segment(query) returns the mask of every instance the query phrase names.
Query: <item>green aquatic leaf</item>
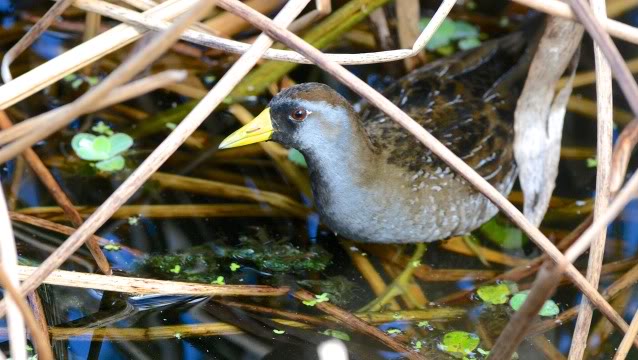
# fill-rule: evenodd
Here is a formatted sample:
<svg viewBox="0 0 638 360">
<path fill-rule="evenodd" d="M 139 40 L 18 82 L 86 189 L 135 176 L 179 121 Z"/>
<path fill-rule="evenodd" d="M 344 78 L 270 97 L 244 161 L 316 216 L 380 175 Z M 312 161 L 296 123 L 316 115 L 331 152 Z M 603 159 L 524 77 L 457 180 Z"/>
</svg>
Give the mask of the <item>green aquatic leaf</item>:
<svg viewBox="0 0 638 360">
<path fill-rule="evenodd" d="M 586 166 L 589 168 L 593 168 L 597 167 L 597 159 L 593 158 L 590 158 L 586 159 Z"/>
<path fill-rule="evenodd" d="M 454 354 L 468 354 L 473 352 L 478 346 L 480 342 L 480 338 L 475 334 L 462 331 L 453 331 L 445 334 L 441 343 L 437 344 L 438 348 L 443 351 Z"/>
<path fill-rule="evenodd" d="M 345 341 L 349 341 L 351 340 L 350 336 L 346 333 L 338 330 L 328 329 L 320 333 L 329 336 Z"/>
<path fill-rule="evenodd" d="M 81 159 L 91 161 L 98 161 L 107 160 L 129 149 L 133 144 L 133 139 L 127 134 L 119 133 L 108 137 L 103 135 L 96 136 L 88 133 L 79 133 L 74 136 L 71 143 L 72 147 L 75 152 Z"/>
<path fill-rule="evenodd" d="M 230 264 L 230 270 L 233 272 L 237 271 L 241 266 L 238 264 L 234 262 Z"/>
<path fill-rule="evenodd" d="M 478 38 L 474 37 L 470 38 L 468 38 L 460 40 L 457 45 L 458 45 L 459 49 L 464 50 L 466 50 L 480 46 L 481 42 Z"/>
<path fill-rule="evenodd" d="M 225 285 L 224 277 L 222 276 L 218 276 L 212 283 L 212 284 L 219 285 Z"/>
<path fill-rule="evenodd" d="M 302 153 L 297 150 L 293 148 L 291 148 L 288 153 L 288 160 L 299 166 L 307 168 L 307 164 L 304 157 Z"/>
<path fill-rule="evenodd" d="M 493 304 L 503 304 L 507 303 L 509 297 L 512 293 L 517 291 L 517 287 L 515 283 L 509 282 L 504 282 L 499 284 L 493 285 L 482 286 L 477 290 L 477 294 L 481 300 L 482 300 L 486 303 Z"/>
<path fill-rule="evenodd" d="M 97 136 L 86 133 L 79 133 L 74 136 L 71 143 L 72 147 L 75 152 L 81 159 L 91 161 L 105 160 L 109 158 L 110 143 L 105 136 Z"/>
<path fill-rule="evenodd" d="M 539 315 L 547 317 L 557 315 L 560 311 L 559 307 L 553 300 L 549 299 L 543 305 L 539 312 Z M 518 293 L 511 297 L 510 302 L 509 301 L 510 306 L 513 310 L 518 311 L 521 307 L 525 301 L 529 293 L 529 289 Z"/>
<path fill-rule="evenodd" d="M 403 332 L 400 329 L 392 328 L 385 331 L 389 334 L 394 335 L 400 334 Z"/>
<path fill-rule="evenodd" d="M 96 125 L 92 127 L 92 131 L 93 131 L 99 134 L 108 136 L 113 135 L 113 132 L 110 127 L 100 120 Z"/>
<path fill-rule="evenodd" d="M 181 266 L 179 265 L 175 265 L 172 269 L 168 270 L 173 273 L 178 274 L 181 272 Z"/>
<path fill-rule="evenodd" d="M 413 344 L 413 348 L 416 350 L 418 350 L 422 349 L 422 341 L 418 340 Z"/>
<path fill-rule="evenodd" d="M 524 245 L 528 243 L 528 239 L 519 228 L 514 226 L 506 220 L 503 219 L 497 216 L 481 226 L 478 230 L 482 236 L 491 242 L 506 249 L 521 249 Z"/>
<path fill-rule="evenodd" d="M 477 27 L 465 21 L 460 20 L 458 21 L 454 21 L 455 29 L 454 27 L 454 32 L 451 37 L 452 40 L 457 40 L 473 38 L 477 38 L 479 35 L 479 31 Z"/>
<path fill-rule="evenodd" d="M 436 51 L 443 55 L 449 55 L 455 52 L 455 48 L 453 45 L 453 41 L 459 41 L 458 45 L 459 49 L 463 50 L 478 46 L 480 43 L 479 37 L 480 33 L 477 27 L 465 21 L 456 21 L 446 18 L 426 45 L 426 49 L 430 51 Z M 421 29 L 425 28 L 432 19 L 428 17 L 423 17 L 420 22 Z"/>
<path fill-rule="evenodd" d="M 108 138 L 111 147 L 110 151 L 110 155 L 113 156 L 118 155 L 127 150 L 133 145 L 133 139 L 129 135 L 122 133 L 116 133 Z"/>
<path fill-rule="evenodd" d="M 273 329 L 273 333 L 280 335 L 284 334 L 286 332 L 283 330 Z"/>
<path fill-rule="evenodd" d="M 421 321 L 419 321 L 417 325 L 420 328 L 431 328 L 429 321 L 425 320 Z"/>
<path fill-rule="evenodd" d="M 112 172 L 122 170 L 125 166 L 125 161 L 123 157 L 119 155 L 112 158 L 95 163 L 96 168 L 102 171 L 107 172 Z"/>
<path fill-rule="evenodd" d="M 451 40 L 454 35 L 456 28 L 455 22 L 450 19 L 445 19 L 434 34 L 426 46 L 427 50 L 433 51 L 439 48 L 450 44 Z M 431 21 L 431 17 L 425 17 L 420 20 L 421 29 L 424 29 L 429 23 Z"/>
<path fill-rule="evenodd" d="M 559 314 L 560 310 L 558 306 L 553 300 L 549 299 L 544 304 L 539 312 L 539 315 L 542 316 L 548 317 L 555 316 Z"/>
</svg>

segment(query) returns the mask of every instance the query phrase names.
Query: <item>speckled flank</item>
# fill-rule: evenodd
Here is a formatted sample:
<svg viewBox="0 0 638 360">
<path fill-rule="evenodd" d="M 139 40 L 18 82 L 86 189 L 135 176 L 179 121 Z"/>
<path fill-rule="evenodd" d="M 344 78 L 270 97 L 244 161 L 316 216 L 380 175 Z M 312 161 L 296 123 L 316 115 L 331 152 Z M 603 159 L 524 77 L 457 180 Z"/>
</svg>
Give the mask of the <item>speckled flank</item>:
<svg viewBox="0 0 638 360">
<path fill-rule="evenodd" d="M 347 101 L 326 85 L 307 83 L 283 91 L 270 103 L 274 130 L 273 139 L 300 150 L 307 159 L 317 206 L 323 222 L 336 232 L 348 238 L 359 241 L 388 243 L 429 242 L 472 231 L 496 214 L 497 208 L 455 173 L 410 134 L 375 108 L 362 106 L 361 120 Z M 515 104 L 526 73 L 517 61 L 524 51 L 525 40 L 515 34 L 498 41 L 489 42 L 478 48 L 430 64 L 409 74 L 387 90 L 384 95 L 399 106 L 504 194 L 509 194 L 515 179 L 516 171 L 512 151 L 513 133 L 512 118 Z M 306 109 L 310 114 L 304 121 L 293 121 L 288 115 L 297 108 Z"/>
</svg>

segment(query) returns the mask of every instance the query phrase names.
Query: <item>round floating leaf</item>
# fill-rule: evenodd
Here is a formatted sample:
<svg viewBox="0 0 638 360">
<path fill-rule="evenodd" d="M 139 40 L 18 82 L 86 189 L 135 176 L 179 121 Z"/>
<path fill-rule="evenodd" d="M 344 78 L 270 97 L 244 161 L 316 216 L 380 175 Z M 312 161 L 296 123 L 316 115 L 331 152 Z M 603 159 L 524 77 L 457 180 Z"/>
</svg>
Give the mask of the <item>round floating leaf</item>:
<svg viewBox="0 0 638 360">
<path fill-rule="evenodd" d="M 110 142 L 105 136 L 97 136 L 85 133 L 75 134 L 72 140 L 72 147 L 80 159 L 92 161 L 108 159 L 110 157 L 109 153 L 111 149 Z"/>
<path fill-rule="evenodd" d="M 556 315 L 561 311 L 557 305 L 554 301 L 550 299 L 545 302 L 539 313 L 540 316 L 554 316 Z M 518 311 L 525 301 L 528 295 L 529 290 L 520 292 L 511 297 L 509 304 L 515 311 Z"/>
<path fill-rule="evenodd" d="M 507 303 L 509 295 L 511 295 L 510 288 L 506 283 L 502 283 L 495 285 L 483 286 L 478 289 L 477 293 L 480 299 L 486 303 L 493 304 L 503 304 Z"/>
<path fill-rule="evenodd" d="M 459 41 L 458 44 L 459 49 L 464 50 L 466 50 L 480 46 L 481 42 L 478 38 L 474 37 L 470 38 L 466 38 Z"/>
<path fill-rule="evenodd" d="M 456 30 L 456 25 L 454 21 L 449 19 L 445 19 L 427 44 L 425 49 L 432 51 L 444 46 L 449 45 L 452 38 Z M 421 28 L 424 29 L 428 25 L 432 18 L 426 17 L 420 21 Z"/>
<path fill-rule="evenodd" d="M 125 161 L 123 157 L 118 155 L 112 158 L 98 162 L 94 165 L 100 170 L 106 172 L 111 172 L 118 171 L 123 169 L 125 165 Z"/>
<path fill-rule="evenodd" d="M 118 155 L 127 150 L 133 145 L 133 139 L 128 135 L 124 133 L 117 133 L 107 138 L 110 142 L 110 156 Z"/>
<path fill-rule="evenodd" d="M 454 32 L 451 37 L 454 41 L 455 40 L 470 38 L 475 38 L 479 36 L 479 31 L 477 27 L 471 24 L 464 21 L 455 21 L 454 23 L 455 25 Z"/>
<path fill-rule="evenodd" d="M 518 311 L 525 301 L 528 295 L 529 291 L 530 290 L 526 290 L 518 293 L 513 296 L 512 297 L 509 302 L 510 307 L 514 310 Z"/>
<path fill-rule="evenodd" d="M 436 345 L 439 349 L 449 353 L 458 354 L 468 354 L 474 351 L 478 346 L 480 342 L 480 338 L 475 334 L 462 331 L 453 331 L 444 335 L 442 342 Z"/>
<path fill-rule="evenodd" d="M 546 317 L 558 315 L 557 314 L 561 311 L 560 310 L 558 306 L 554 301 L 550 299 L 545 302 L 539 313 L 540 316 L 548 316 Z"/>
</svg>

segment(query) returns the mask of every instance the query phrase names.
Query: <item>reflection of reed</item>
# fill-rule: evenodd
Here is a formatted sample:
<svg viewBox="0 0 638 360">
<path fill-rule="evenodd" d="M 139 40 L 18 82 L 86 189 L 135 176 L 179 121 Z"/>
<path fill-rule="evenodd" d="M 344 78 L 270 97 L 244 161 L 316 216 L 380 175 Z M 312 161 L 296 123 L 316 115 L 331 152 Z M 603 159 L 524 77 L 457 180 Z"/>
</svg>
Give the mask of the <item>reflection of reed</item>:
<svg viewBox="0 0 638 360">
<path fill-rule="evenodd" d="M 180 337 L 214 336 L 229 335 L 243 333 L 240 329 L 235 326 L 223 323 L 210 323 L 208 324 L 177 325 L 143 328 L 100 328 L 96 329 L 51 327 L 50 334 L 53 340 L 68 340 L 101 341 L 108 339 L 110 341 L 118 341 L 127 340 L 136 341 L 166 339 Z M 458 308 L 441 308 L 437 307 L 428 309 L 371 313 L 354 313 L 355 317 L 372 324 L 380 324 L 397 321 L 396 317 L 400 316 L 402 321 L 409 322 L 426 321 L 444 321 L 456 319 L 465 315 L 465 310 Z M 276 323 L 286 326 L 298 328 L 311 328 L 314 326 L 298 321 L 283 319 L 271 319 Z M 345 326 L 340 320 L 329 316 L 321 316 L 316 318 L 315 324 L 330 324 L 334 326 Z"/>
</svg>

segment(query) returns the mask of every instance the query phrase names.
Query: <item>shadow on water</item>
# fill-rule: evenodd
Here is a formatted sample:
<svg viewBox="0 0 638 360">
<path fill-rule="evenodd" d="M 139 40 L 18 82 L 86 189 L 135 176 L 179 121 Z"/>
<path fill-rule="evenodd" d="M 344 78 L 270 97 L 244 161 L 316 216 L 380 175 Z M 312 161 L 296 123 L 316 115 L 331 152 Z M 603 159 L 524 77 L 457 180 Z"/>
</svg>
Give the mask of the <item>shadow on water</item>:
<svg viewBox="0 0 638 360">
<path fill-rule="evenodd" d="M 414 246 L 369 246 L 349 243 L 319 225 L 317 215 L 307 208 L 309 201 L 257 146 L 220 153 L 214 149 L 223 136 L 238 127 L 236 120 L 228 108 L 215 112 L 193 138 L 162 167 L 161 172 L 241 186 L 249 192 L 269 191 L 286 195 L 306 209 L 301 215 L 285 212 L 268 202 L 247 202 L 220 192 L 208 194 L 193 186 L 171 187 L 154 178 L 135 194 L 122 211 L 100 229 L 99 234 L 115 245 L 105 253 L 118 275 L 223 284 L 260 284 L 310 289 L 317 294 L 331 293 L 330 301 L 354 313 L 376 297 L 369 282 L 375 272 L 357 269 L 353 262 L 370 263 L 388 284 L 407 265 Z M 182 296 L 135 296 L 101 291 L 46 285 L 39 288 L 56 356 L 60 359 L 316 359 L 317 345 L 333 337 L 343 339 L 353 359 L 391 359 L 399 356 L 364 335 L 356 333 L 290 296 L 217 298 Z M 513 311 L 506 305 L 486 305 L 474 294 L 447 302 L 437 301 L 464 290 L 474 290 L 476 285 L 510 268 L 540 255 L 539 250 L 501 218 L 497 227 L 507 241 L 498 245 L 489 240 L 499 236 L 486 231 L 475 234 L 488 267 L 461 241 L 448 241 L 430 245 L 421 261 L 424 271 L 415 274 L 420 289 L 385 305 L 375 323 L 381 329 L 420 349 L 431 358 L 454 358 L 437 347 L 446 332 L 459 329 L 480 335 L 482 348 L 489 348 Z M 74 134 L 88 131 L 101 120 L 116 132 L 135 134 L 144 123 L 190 100 L 163 90 L 82 118 L 35 148 L 74 203 L 90 207 L 100 205 L 171 130 L 164 126 L 135 138 L 135 144 L 126 154 L 126 169 L 111 175 L 101 174 L 74 155 L 70 142 Z M 561 159 L 556 195 L 542 230 L 552 239 L 561 239 L 591 211 L 596 168 L 587 166 L 587 157 L 594 157 L 595 123 L 590 117 L 569 112 L 565 121 L 564 147 L 583 150 Z M 34 174 L 14 160 L 0 169 L 1 182 L 16 211 L 54 221 L 67 222 Z M 633 201 L 609 228 L 605 264 L 616 264 L 600 280 L 604 290 L 635 264 L 638 253 L 638 201 Z M 74 99 L 89 87 L 90 78 L 67 79 L 8 110 L 14 120 L 21 120 Z M 20 222 L 13 222 L 21 263 L 37 267 L 66 237 Z M 568 352 L 574 325 L 573 318 L 545 329 L 540 339 L 528 338 L 517 351 L 521 359 L 561 357 L 549 355 L 554 347 L 563 355 Z M 47 32 L 14 67 L 19 74 L 61 53 L 81 41 L 81 34 L 54 30 Z M 589 347 L 592 358 L 609 358 L 622 337 L 601 323 L 596 313 Z M 19 14 L 42 14 L 37 9 L 0 0 L 0 33 L 29 24 Z M 198 77 L 208 85 L 222 75 L 229 59 L 221 58 L 193 66 Z M 381 65 L 351 68 L 377 88 L 392 82 L 392 76 L 381 76 L 387 68 Z M 621 292 L 614 301 L 629 322 L 638 307 L 638 297 L 633 287 Z M 63 267 L 67 270 L 97 272 L 87 250 L 82 247 Z M 565 284 L 553 298 L 562 312 L 580 303 L 580 293 Z M 302 66 L 290 75 L 296 81 L 320 81 L 339 86 L 313 67 Z M 585 41 L 581 70 L 592 69 L 591 45 Z M 268 101 L 264 97 L 248 99 L 246 106 L 255 113 Z M 173 53 L 167 55 L 162 64 L 195 63 Z M 578 87 L 575 96 L 594 98 L 594 86 Z M 107 60 L 93 69 L 98 78 L 111 71 Z M 12 35 L 0 41 L 3 51 L 20 37 Z M 638 11 L 626 13 L 622 20 L 636 25 Z M 6 324 L 1 320 L 0 339 L 7 348 Z M 636 48 L 622 43 L 626 57 L 631 59 Z M 124 57 L 123 51 L 107 58 L 112 61 Z M 528 277 L 517 285 L 522 289 L 532 280 Z M 65 20 L 81 24 L 81 15 Z M 584 257 L 576 265 L 582 270 L 587 265 Z M 345 42 L 344 51 L 352 52 L 352 44 Z M 413 314 L 396 307 L 417 309 Z M 485 355 L 473 352 L 472 357 L 481 358 Z M 252 207 L 235 208 L 242 203 Z"/>
</svg>

